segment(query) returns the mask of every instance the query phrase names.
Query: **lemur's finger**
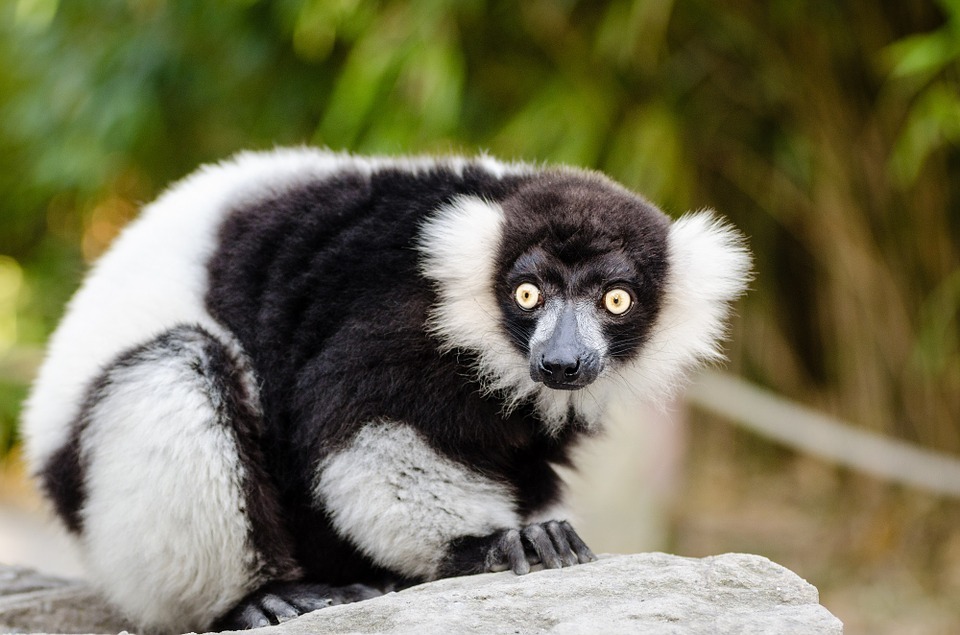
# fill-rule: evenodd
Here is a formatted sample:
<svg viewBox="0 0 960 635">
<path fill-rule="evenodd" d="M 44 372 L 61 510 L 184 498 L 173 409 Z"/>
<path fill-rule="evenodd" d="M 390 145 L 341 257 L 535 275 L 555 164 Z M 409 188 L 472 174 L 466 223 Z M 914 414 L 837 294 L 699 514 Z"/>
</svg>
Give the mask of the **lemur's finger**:
<svg viewBox="0 0 960 635">
<path fill-rule="evenodd" d="M 235 630 L 242 630 L 263 627 L 271 625 L 271 621 L 265 612 L 258 607 L 251 604 L 247 604 L 240 613 L 226 622 L 228 628 Z"/>
<path fill-rule="evenodd" d="M 544 526 L 555 546 L 558 554 L 562 560 L 564 566 L 571 566 L 577 564 L 579 560 L 577 556 L 573 551 L 565 531 L 559 521 L 548 521 Z"/>
<path fill-rule="evenodd" d="M 333 604 L 349 603 L 369 599 L 383 595 L 383 591 L 373 587 L 363 584 L 357 583 L 342 587 L 335 587 L 331 589 L 331 599 Z"/>
<path fill-rule="evenodd" d="M 302 613 L 294 606 L 293 606 L 284 599 L 274 594 L 267 594 L 261 600 L 261 606 L 265 614 L 272 615 L 278 624 L 297 617 Z"/>
<path fill-rule="evenodd" d="M 500 544 L 500 548 L 508 563 L 511 570 L 518 575 L 524 575 L 530 572 L 530 566 L 527 560 L 520 532 L 516 530 L 509 530 L 504 534 Z"/>
<path fill-rule="evenodd" d="M 579 536 L 570 524 L 566 521 L 561 521 L 560 524 L 566 535 L 571 547 L 576 554 L 580 563 L 585 563 L 595 561 L 596 557 L 590 549 Z"/>
<path fill-rule="evenodd" d="M 541 562 L 545 568 L 553 569 L 562 567 L 562 562 L 550 537 L 546 530 L 539 524 L 526 526 L 522 531 L 522 536 L 535 553 L 539 562 Z"/>
<path fill-rule="evenodd" d="M 323 608 L 327 607 L 334 603 L 333 599 L 325 594 L 321 593 L 322 588 L 314 589 L 308 587 L 307 590 L 291 592 L 284 598 L 288 602 L 302 613 L 306 613 Z"/>
</svg>

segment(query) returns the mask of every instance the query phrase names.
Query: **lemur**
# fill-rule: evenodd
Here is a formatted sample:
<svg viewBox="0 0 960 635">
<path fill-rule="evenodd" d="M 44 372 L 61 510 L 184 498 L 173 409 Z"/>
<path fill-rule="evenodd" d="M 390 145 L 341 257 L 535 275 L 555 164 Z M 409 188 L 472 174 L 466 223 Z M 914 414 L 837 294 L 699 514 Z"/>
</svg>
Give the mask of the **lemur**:
<svg viewBox="0 0 960 635">
<path fill-rule="evenodd" d="M 331 604 L 370 598 L 386 589 L 449 576 L 508 569 L 523 575 L 534 565 L 565 567 L 595 559 L 563 512 L 563 485 L 555 467 L 569 464 L 575 442 L 600 429 L 606 405 L 624 393 L 660 402 L 678 390 L 695 367 L 718 359 L 730 305 L 748 284 L 750 260 L 741 235 L 708 210 L 672 220 L 646 200 L 596 172 L 474 158 L 373 158 L 302 148 L 240 155 L 192 174 L 145 208 L 93 267 L 53 336 L 23 415 L 28 460 L 59 516 L 80 546 L 90 576 L 110 601 L 142 629 L 158 633 L 264 626 Z"/>
</svg>

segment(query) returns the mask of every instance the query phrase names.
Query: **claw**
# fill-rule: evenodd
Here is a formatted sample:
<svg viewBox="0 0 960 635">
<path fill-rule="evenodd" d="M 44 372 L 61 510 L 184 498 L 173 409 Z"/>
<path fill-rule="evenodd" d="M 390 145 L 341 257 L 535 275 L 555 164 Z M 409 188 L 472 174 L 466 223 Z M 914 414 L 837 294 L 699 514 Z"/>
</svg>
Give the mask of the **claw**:
<svg viewBox="0 0 960 635">
<path fill-rule="evenodd" d="M 541 563 L 545 568 L 559 568 L 589 562 L 596 559 L 592 552 L 567 521 L 548 521 L 540 523 L 528 525 L 521 531 L 528 553 L 528 558 L 531 564 Z"/>
<path fill-rule="evenodd" d="M 265 611 L 272 615 L 278 624 L 284 622 L 299 616 L 301 612 L 295 607 L 279 596 L 272 594 L 266 594 L 261 601 L 261 605 Z"/>
</svg>

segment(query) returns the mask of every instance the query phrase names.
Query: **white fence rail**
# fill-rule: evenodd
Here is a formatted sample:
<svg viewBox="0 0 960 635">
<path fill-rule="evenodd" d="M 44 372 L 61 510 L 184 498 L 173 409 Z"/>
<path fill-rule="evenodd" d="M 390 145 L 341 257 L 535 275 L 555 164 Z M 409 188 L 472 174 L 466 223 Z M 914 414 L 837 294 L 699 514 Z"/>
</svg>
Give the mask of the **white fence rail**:
<svg viewBox="0 0 960 635">
<path fill-rule="evenodd" d="M 729 419 L 744 428 L 794 449 L 881 478 L 955 497 L 960 497 L 960 457 L 923 448 L 859 428 L 806 407 L 793 403 L 738 378 L 717 372 L 705 372 L 690 388 L 687 394 L 690 404 Z"/>
</svg>

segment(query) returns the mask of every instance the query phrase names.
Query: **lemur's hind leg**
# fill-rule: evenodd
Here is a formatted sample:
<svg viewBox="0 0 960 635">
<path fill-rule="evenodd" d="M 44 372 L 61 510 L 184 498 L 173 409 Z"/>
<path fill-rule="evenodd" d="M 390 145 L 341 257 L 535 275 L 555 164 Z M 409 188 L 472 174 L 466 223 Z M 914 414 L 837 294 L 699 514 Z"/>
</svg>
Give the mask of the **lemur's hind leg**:
<svg viewBox="0 0 960 635">
<path fill-rule="evenodd" d="M 108 598 L 146 630 L 164 632 L 203 630 L 264 584 L 298 579 L 301 571 L 291 556 L 292 547 L 282 523 L 277 493 L 264 469 L 259 440 L 261 420 L 255 379 L 242 353 L 202 328 L 182 325 L 121 356 L 106 369 L 90 389 L 68 443 L 50 459 L 40 478 L 71 531 L 77 533 L 90 576 Z"/>
<path fill-rule="evenodd" d="M 251 594 L 213 625 L 214 630 L 238 630 L 261 627 L 284 622 L 301 614 L 329 606 L 354 602 L 380 596 L 383 592 L 363 584 L 356 584 L 340 587 L 333 587 L 322 584 L 294 582 L 268 584 Z"/>
</svg>

